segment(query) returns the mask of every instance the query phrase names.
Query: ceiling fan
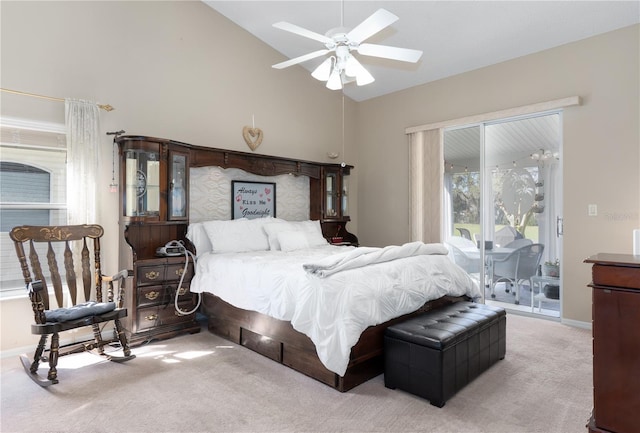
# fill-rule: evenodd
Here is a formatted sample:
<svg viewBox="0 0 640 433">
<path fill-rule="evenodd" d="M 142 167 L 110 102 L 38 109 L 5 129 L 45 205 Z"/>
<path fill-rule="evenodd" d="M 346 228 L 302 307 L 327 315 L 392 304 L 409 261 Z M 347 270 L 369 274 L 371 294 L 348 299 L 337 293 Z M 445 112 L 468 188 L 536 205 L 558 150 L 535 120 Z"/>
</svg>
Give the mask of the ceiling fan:
<svg viewBox="0 0 640 433">
<path fill-rule="evenodd" d="M 303 55 L 271 66 L 277 69 L 281 69 L 307 61 L 330 53 L 334 53 L 316 68 L 311 75 L 318 80 L 327 82 L 326 87 L 333 90 L 342 89 L 343 84 L 355 80 L 357 85 L 366 85 L 376 80 L 353 55 L 352 50 L 364 56 L 369 56 L 414 63 L 420 59 L 423 51 L 368 43 L 362 43 L 367 39 L 393 23 L 399 19 L 396 15 L 384 9 L 379 9 L 353 29 L 347 32 L 343 27 L 330 30 L 323 35 L 286 22 L 280 22 L 273 24 L 274 27 L 318 41 L 323 43 L 326 48 Z"/>
</svg>

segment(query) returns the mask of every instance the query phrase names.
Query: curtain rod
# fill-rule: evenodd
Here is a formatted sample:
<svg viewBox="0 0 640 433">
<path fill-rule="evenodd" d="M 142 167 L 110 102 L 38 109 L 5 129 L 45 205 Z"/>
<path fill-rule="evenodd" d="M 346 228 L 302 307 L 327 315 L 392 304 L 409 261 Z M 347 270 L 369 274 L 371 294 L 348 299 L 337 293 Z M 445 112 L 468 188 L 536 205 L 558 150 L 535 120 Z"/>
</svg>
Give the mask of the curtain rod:
<svg viewBox="0 0 640 433">
<path fill-rule="evenodd" d="M 497 111 L 455 119 L 406 128 L 404 134 L 410 134 L 418 132 L 455 126 L 485 122 L 524 115 L 566 108 L 571 106 L 582 105 L 582 100 L 580 96 L 573 96 L 564 98 L 548 101 Z"/>
<path fill-rule="evenodd" d="M 10 89 L 0 88 L 0 92 L 1 91 L 14 94 L 27 96 L 55 101 L 61 102 L 65 102 L 65 99 L 42 95 L 13 90 Z M 96 104 L 99 108 L 109 112 L 114 110 L 114 107 L 108 104 Z"/>
</svg>

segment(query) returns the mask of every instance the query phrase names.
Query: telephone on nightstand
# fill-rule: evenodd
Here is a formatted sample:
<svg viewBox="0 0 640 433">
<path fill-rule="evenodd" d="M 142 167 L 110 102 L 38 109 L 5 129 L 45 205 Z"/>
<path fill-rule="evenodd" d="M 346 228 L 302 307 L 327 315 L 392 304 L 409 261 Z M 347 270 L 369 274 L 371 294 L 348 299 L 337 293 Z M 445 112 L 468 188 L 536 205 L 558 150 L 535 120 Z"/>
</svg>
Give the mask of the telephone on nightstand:
<svg viewBox="0 0 640 433">
<path fill-rule="evenodd" d="M 184 246 L 182 242 L 173 240 L 169 242 L 163 246 L 156 249 L 156 256 L 170 257 L 179 256 L 185 255 L 186 251 Z"/>
</svg>

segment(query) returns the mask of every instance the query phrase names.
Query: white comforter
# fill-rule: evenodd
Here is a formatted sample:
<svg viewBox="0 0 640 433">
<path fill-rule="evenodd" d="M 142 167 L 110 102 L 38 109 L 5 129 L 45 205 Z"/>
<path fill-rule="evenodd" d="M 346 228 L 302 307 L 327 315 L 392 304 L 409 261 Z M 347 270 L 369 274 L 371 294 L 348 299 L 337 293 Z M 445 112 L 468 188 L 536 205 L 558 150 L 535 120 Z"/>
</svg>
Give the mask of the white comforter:
<svg viewBox="0 0 640 433">
<path fill-rule="evenodd" d="M 350 351 L 366 328 L 416 310 L 426 302 L 447 295 L 477 298 L 481 296 L 477 283 L 464 271 L 449 259 L 446 248 L 439 244 L 426 244 L 415 242 L 399 246 L 380 248 L 354 248 L 327 246 L 292 252 L 272 251 L 220 254 L 207 253 L 198 258 L 195 275 L 190 286 L 192 292 L 210 292 L 236 307 L 260 312 L 278 319 L 290 321 L 295 329 L 305 334 L 314 342 L 319 358 L 328 369 L 343 376 L 349 361 Z"/>
</svg>

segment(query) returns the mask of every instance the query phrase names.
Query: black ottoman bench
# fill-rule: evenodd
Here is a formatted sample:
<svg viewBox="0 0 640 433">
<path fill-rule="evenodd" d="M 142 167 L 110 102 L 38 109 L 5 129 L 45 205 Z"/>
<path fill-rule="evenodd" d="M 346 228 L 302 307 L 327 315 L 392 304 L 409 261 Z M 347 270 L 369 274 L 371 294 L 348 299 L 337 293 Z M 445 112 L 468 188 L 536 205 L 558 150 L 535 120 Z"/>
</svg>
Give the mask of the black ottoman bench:
<svg viewBox="0 0 640 433">
<path fill-rule="evenodd" d="M 503 308 L 470 302 L 457 302 L 457 303 L 433 310 L 386 328 L 384 339 L 384 382 L 386 387 L 393 389 L 397 388 L 429 400 L 432 405 L 442 407 L 448 399 L 488 368 L 505 357 L 506 347 L 506 314 Z"/>
</svg>

